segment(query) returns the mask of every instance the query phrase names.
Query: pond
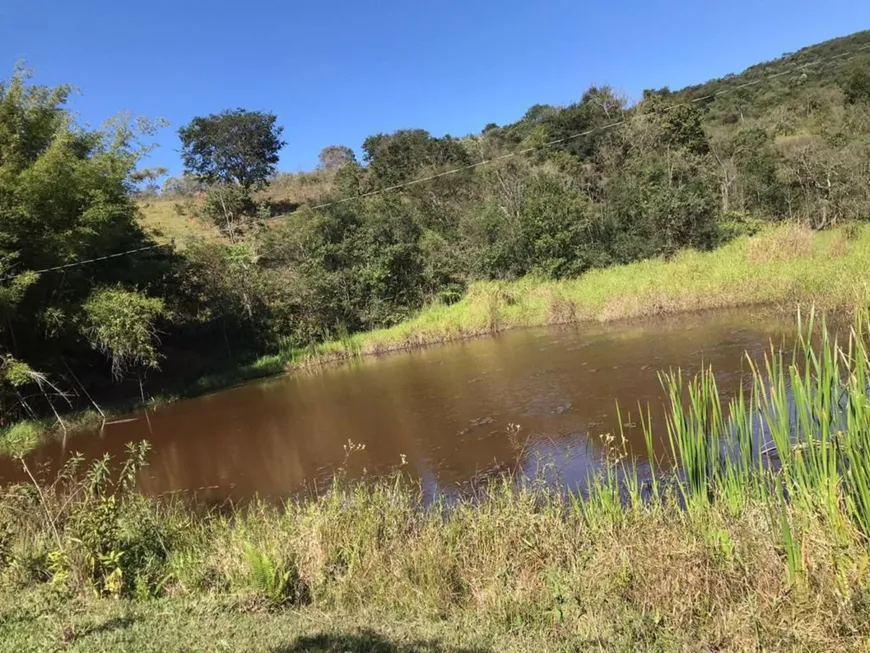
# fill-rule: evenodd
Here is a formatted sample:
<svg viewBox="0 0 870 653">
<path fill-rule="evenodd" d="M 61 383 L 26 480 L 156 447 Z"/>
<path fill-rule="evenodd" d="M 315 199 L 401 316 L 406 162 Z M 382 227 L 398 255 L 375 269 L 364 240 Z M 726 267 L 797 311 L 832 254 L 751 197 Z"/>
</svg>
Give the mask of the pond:
<svg viewBox="0 0 870 653">
<path fill-rule="evenodd" d="M 748 367 L 746 354 L 759 360 L 772 345 L 790 348 L 795 336 L 795 320 L 755 309 L 679 316 L 641 321 L 508 331 L 494 337 L 459 342 L 256 382 L 193 399 L 168 404 L 115 419 L 96 432 L 45 444 L 30 455 L 31 464 L 49 473 L 74 451 L 92 459 L 108 451 L 116 460 L 123 457 L 126 442 L 144 440 L 151 442 L 150 465 L 141 473 L 140 490 L 153 496 L 183 491 L 205 501 L 242 500 L 257 495 L 272 499 L 322 487 L 339 468 L 351 477 L 386 474 L 399 467 L 420 480 L 427 492 L 449 491 L 501 470 L 533 475 L 543 470 L 565 484 L 582 483 L 602 458 L 602 443 L 609 432 L 619 438 L 618 404 L 628 449 L 643 460 L 647 454 L 637 408 L 651 406 L 656 457 L 668 458 L 669 448 L 662 409 L 664 397 L 658 371 L 681 367 L 684 373 L 695 373 L 705 364 L 713 367 L 722 396 L 734 396 Z M 0 460 L 0 480 L 24 480 L 18 462 Z"/>
</svg>

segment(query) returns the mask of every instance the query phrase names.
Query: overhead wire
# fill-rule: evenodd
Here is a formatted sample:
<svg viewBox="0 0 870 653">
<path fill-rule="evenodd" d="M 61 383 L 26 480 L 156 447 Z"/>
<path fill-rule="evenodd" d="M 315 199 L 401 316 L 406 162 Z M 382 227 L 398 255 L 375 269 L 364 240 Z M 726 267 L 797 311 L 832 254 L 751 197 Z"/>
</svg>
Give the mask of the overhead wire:
<svg viewBox="0 0 870 653">
<path fill-rule="evenodd" d="M 378 189 L 311 206 L 310 210 L 319 210 L 406 188 L 470 170 L 510 158 L 526 154 L 624 125 L 645 117 L 645 114 L 635 114 L 630 117 L 531 146 L 420 178 Z M 666 111 L 703 102 L 786 75 L 802 71 L 825 62 L 850 56 L 862 51 L 870 50 L 870 43 L 848 51 L 802 64 L 718 91 L 686 101 L 667 105 L 661 111 Z M 173 243 L 161 243 L 42 269 L 29 272 L 39 274 L 86 265 L 105 260 L 129 255 L 148 250 L 171 246 Z M 8 275 L 0 278 L 1 282 L 19 275 Z"/>
<path fill-rule="evenodd" d="M 518 156 L 611 129 L 645 117 L 644 113 L 636 115 L 556 139 L 501 155 L 420 178 L 367 192 L 312 206 L 310 210 L 317 210 L 397 190 L 451 175 L 513 157 Z M 870 43 L 849 51 L 803 64 L 725 89 L 686 101 L 667 105 L 661 111 L 669 111 L 679 107 L 700 103 L 727 94 L 785 75 L 801 71 L 827 61 L 852 55 L 858 52 L 870 49 Z"/>
<path fill-rule="evenodd" d="M 40 274 L 48 272 L 86 265 L 105 260 L 124 256 L 140 252 L 170 246 L 174 243 L 169 242 L 140 247 L 97 257 L 89 259 L 81 260 L 69 263 L 36 270 L 27 270 L 17 274 L 0 277 L 0 281 L 4 281 L 27 273 Z"/>
</svg>

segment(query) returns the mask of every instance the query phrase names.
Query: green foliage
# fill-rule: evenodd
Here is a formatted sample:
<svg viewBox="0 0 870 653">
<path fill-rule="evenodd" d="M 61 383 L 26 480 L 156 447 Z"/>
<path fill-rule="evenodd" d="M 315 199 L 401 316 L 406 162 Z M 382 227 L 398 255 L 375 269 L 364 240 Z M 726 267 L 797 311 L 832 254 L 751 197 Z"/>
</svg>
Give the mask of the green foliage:
<svg viewBox="0 0 870 653">
<path fill-rule="evenodd" d="M 119 469 L 111 470 L 109 457 L 104 457 L 86 467 L 81 456 L 73 455 L 52 482 L 44 484 L 34 478 L 33 485 L 20 487 L 1 496 L 5 507 L 28 512 L 33 525 L 44 529 L 52 536 L 44 542 L 44 554 L 27 564 L 39 565 L 30 573 L 38 573 L 43 581 L 50 580 L 54 586 L 91 591 L 100 596 L 145 598 L 159 594 L 168 579 L 165 569 L 167 551 L 177 532 L 173 523 L 153 504 L 136 493 L 136 478 L 146 464 L 150 446 L 145 442 L 127 444 L 127 457 Z M 18 566 L 22 552 L 16 548 L 9 563 Z M 0 517 L 0 533 L 9 524 Z"/>
<path fill-rule="evenodd" d="M 863 56 L 855 59 L 850 65 L 844 82 L 842 86 L 846 102 L 850 104 L 865 103 L 870 102 L 870 57 Z"/>
<path fill-rule="evenodd" d="M 205 194 L 203 212 L 218 228 L 225 235 L 233 242 L 240 240 L 251 228 L 255 221 L 255 206 L 250 195 L 245 188 L 239 185 L 221 183 L 210 186 Z"/>
<path fill-rule="evenodd" d="M 100 288 L 93 292 L 83 306 L 85 318 L 83 330 L 93 346 L 110 358 L 113 376 L 121 379 L 129 367 L 158 368 L 159 356 L 156 346 L 157 340 L 156 321 L 166 313 L 162 299 L 149 297 L 135 291 L 116 288 Z"/>
<path fill-rule="evenodd" d="M 212 183 L 236 184 L 247 190 L 263 185 L 274 172 L 278 159 L 278 152 L 285 143 L 279 139 L 284 128 L 276 124 L 277 116 L 268 113 L 238 109 L 196 118 L 178 131 L 182 146 L 182 159 L 187 171 Z"/>
<path fill-rule="evenodd" d="M 422 129 L 396 131 L 392 134 L 378 134 L 368 137 L 363 143 L 364 158 L 378 186 L 382 187 L 404 182 L 411 179 L 416 173 L 426 168 L 440 168 L 467 165 L 470 161 L 469 156 L 458 140 L 450 137 L 435 138 Z"/>
<path fill-rule="evenodd" d="M 17 360 L 7 353 L 0 358 L 0 380 L 15 388 L 23 386 L 32 381 L 33 370 L 25 363 Z"/>
<path fill-rule="evenodd" d="M 54 89 L 31 84 L 26 71 L 18 69 L 7 82 L 0 83 L 0 271 L 4 275 L 0 285 L 0 351 L 8 364 L 10 354 L 20 365 L 5 365 L 7 372 L 29 368 L 31 387 L 18 394 L 7 392 L 9 385 L 4 383 L 2 411 L 5 419 L 49 411 L 49 402 L 41 388 L 60 383 L 59 374 L 68 374 L 67 360 L 90 366 L 90 349 L 80 330 L 84 304 L 98 287 L 160 287 L 166 268 L 151 252 L 144 251 L 90 265 L 65 268 L 57 272 L 36 272 L 120 251 L 135 250 L 153 244 L 137 224 L 137 209 L 132 200 L 137 162 L 147 147 L 139 145 L 139 139 L 153 133 L 154 123 L 116 119 L 97 132 L 75 124 L 64 105 L 71 89 L 65 85 Z M 23 374 L 14 374 L 4 379 L 19 387 L 27 380 Z"/>
<path fill-rule="evenodd" d="M 244 556 L 248 569 L 250 587 L 265 599 L 274 607 L 278 607 L 284 604 L 296 604 L 305 598 L 305 592 L 299 577 L 299 572 L 296 565 L 279 562 L 276 557 L 247 542 L 244 548 Z"/>
</svg>

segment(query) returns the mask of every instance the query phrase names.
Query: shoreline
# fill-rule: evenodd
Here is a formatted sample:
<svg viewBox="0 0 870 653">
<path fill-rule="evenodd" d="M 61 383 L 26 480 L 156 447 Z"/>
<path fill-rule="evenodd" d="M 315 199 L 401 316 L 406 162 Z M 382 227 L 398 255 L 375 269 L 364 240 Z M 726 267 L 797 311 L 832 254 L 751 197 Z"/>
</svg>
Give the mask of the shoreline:
<svg viewBox="0 0 870 653">
<path fill-rule="evenodd" d="M 116 476 L 99 461 L 82 477 L 69 474 L 50 481 L 32 481 L 0 491 L 0 641 L 12 650 L 75 648 L 81 650 L 208 648 L 218 638 L 224 650 L 442 650 L 444 646 L 398 648 L 391 643 L 447 638 L 452 650 L 793 650 L 864 650 L 870 642 L 870 547 L 870 414 L 867 395 L 870 337 L 864 310 L 844 344 L 817 322 L 805 324 L 795 350 L 752 366 L 748 391 L 731 398 L 728 417 L 711 367 L 690 378 L 678 367 L 660 378 L 667 401 L 667 432 L 675 465 L 661 465 L 653 454 L 655 439 L 665 437 L 641 419 L 650 474 L 615 440 L 584 488 L 549 488 L 543 476 L 505 473 L 455 501 L 427 501 L 419 483 L 397 466 L 391 476 L 353 481 L 339 472 L 325 492 L 274 503 L 206 507 L 182 498 L 163 500 L 138 494 L 134 478 L 149 463 L 147 442 L 131 447 Z M 812 360 L 813 373 L 796 372 L 797 366 Z M 758 431 L 770 434 L 770 443 L 757 441 Z M 841 431 L 841 413 L 850 419 Z M 765 463 L 770 453 L 780 464 Z"/>
<path fill-rule="evenodd" d="M 842 228 L 816 233 L 787 224 L 751 237 L 741 237 L 709 252 L 683 251 L 669 260 L 656 259 L 589 271 L 577 278 L 552 281 L 527 277 L 512 281 L 473 282 L 460 300 L 450 305 L 434 304 L 423 308 L 413 317 L 392 327 L 361 333 L 309 347 L 265 355 L 245 365 L 207 375 L 156 395 L 146 404 L 137 402 L 102 408 L 109 419 L 151 406 L 202 396 L 254 381 L 343 363 L 365 357 L 391 355 L 442 344 L 448 344 L 522 328 L 593 324 L 749 308 L 778 312 L 792 312 L 800 306 L 814 306 L 821 311 L 851 312 L 870 298 L 870 230 L 862 227 L 851 239 Z M 63 434 L 55 419 L 21 421 L 0 432 L 0 454 L 28 453 L 47 438 Z M 69 435 L 96 428 L 104 421 L 94 409 L 62 416 L 70 422 Z"/>
<path fill-rule="evenodd" d="M 652 423 L 642 425 L 652 474 L 615 442 L 584 489 L 548 488 L 541 477 L 503 473 L 472 494 L 450 502 L 427 502 L 418 482 L 397 467 L 392 476 L 351 481 L 339 473 L 324 493 L 273 504 L 264 502 L 208 508 L 181 499 L 164 501 L 139 495 L 130 479 L 147 465 L 147 444 L 132 448 L 119 476 L 108 473 L 31 484 L 1 493 L 0 641 L 22 651 L 38 640 L 88 650 L 208 648 L 217 636 L 227 650 L 568 651 L 604 648 L 610 650 L 863 650 L 870 641 L 870 548 L 870 424 L 865 383 L 869 369 L 867 322 L 859 322 L 848 345 L 807 324 L 799 348 L 751 369 L 750 394 L 733 398 L 730 418 L 714 408 L 723 402 L 710 368 L 689 380 L 676 368 L 661 380 L 669 402 L 669 436 L 676 466 L 655 463 Z M 766 447 L 754 444 L 757 427 L 769 431 L 778 465 L 765 465 Z M 833 417 L 841 409 L 851 416 L 848 429 L 828 438 Z M 396 648 L 391 643 L 429 640 L 444 637 L 451 646 Z M 795 374 L 793 366 L 812 357 L 818 362 L 814 375 Z M 789 436 L 803 425 L 812 457 Z M 726 439 L 740 444 L 729 457 L 718 455 Z M 834 382 L 834 392 L 812 392 L 820 379 Z"/>
</svg>

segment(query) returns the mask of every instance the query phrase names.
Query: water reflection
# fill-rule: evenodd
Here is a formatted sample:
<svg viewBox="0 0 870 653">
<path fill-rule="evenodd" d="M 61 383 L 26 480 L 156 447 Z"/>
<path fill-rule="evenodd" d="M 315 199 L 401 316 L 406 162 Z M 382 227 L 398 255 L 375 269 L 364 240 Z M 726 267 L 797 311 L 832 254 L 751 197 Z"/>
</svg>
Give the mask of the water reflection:
<svg viewBox="0 0 870 653">
<path fill-rule="evenodd" d="M 565 329 L 540 329 L 509 332 L 497 337 L 441 346 L 308 374 L 283 377 L 169 405 L 106 426 L 101 434 L 77 436 L 66 447 L 94 458 L 104 452 L 121 457 L 126 441 L 147 439 L 154 445 L 150 464 L 140 479 L 141 490 L 153 494 L 190 490 L 207 500 L 239 499 L 254 495 L 284 497 L 303 487 L 321 486 L 344 460 L 347 440 L 366 445 L 364 450 L 350 456 L 346 466 L 350 477 L 385 474 L 407 460 L 405 469 L 421 479 L 428 492 L 460 486 L 480 475 L 507 469 L 531 473 L 547 462 L 565 483 L 582 482 L 601 457 L 601 434 L 618 431 L 616 401 L 620 407 L 630 450 L 641 457 L 647 455 L 636 408 L 651 403 L 654 428 L 665 439 L 659 370 L 676 367 L 695 372 L 703 365 L 713 366 L 723 396 L 736 393 L 747 365 L 744 352 L 760 358 L 772 339 L 789 346 L 794 334 L 792 320 L 744 311 Z M 33 453 L 33 463 L 51 468 L 66 456 L 61 444 L 54 441 Z M 0 479 L 21 480 L 16 464 L 0 460 Z M 661 438 L 654 443 L 657 457 L 667 456 L 667 442 Z M 514 438 L 506 432 L 511 423 L 523 428 Z"/>
</svg>

